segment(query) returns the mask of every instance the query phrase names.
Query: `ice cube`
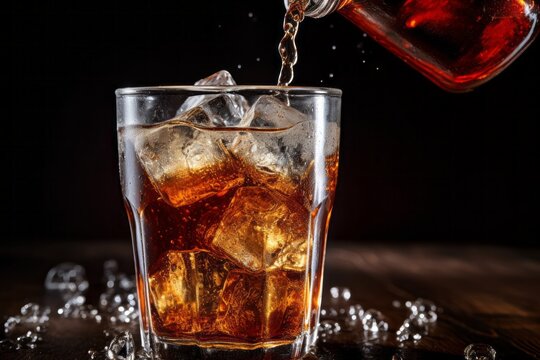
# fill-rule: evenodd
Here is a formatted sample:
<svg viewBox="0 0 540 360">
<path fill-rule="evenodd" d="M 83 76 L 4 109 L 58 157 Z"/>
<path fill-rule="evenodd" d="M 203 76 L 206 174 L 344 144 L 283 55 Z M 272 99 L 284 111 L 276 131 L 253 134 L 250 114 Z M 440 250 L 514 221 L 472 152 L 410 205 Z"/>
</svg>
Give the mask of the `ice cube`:
<svg viewBox="0 0 540 360">
<path fill-rule="evenodd" d="M 4 323 L 4 331 L 7 335 L 8 334 L 12 331 L 20 324 L 22 320 L 21 317 L 17 316 L 10 316 Z"/>
<path fill-rule="evenodd" d="M 282 339 L 287 338 L 293 339 L 300 335 L 303 323 L 306 282 L 305 281 L 305 273 L 295 272 L 273 271 L 265 273 L 250 273 L 240 270 L 234 270 L 229 273 L 222 291 L 217 322 L 218 330 L 228 335 L 244 339 L 255 340 L 267 339 L 278 336 Z"/>
<path fill-rule="evenodd" d="M 345 310 L 347 310 L 346 315 L 344 322 L 345 326 L 344 326 L 347 330 L 351 330 L 357 327 L 358 327 L 361 323 L 363 328 L 362 319 L 364 312 L 364 310 L 362 306 L 358 304 L 355 305 L 351 305 Z"/>
<path fill-rule="evenodd" d="M 466 360 L 496 360 L 496 353 L 495 349 L 491 346 L 487 344 L 478 343 L 476 344 L 471 344 L 466 347 L 464 351 L 464 355 Z"/>
<path fill-rule="evenodd" d="M 277 129 L 286 129 L 307 120 L 307 118 L 304 114 L 276 98 L 275 96 L 265 95 L 258 98 L 246 114 L 241 124 L 242 127 L 264 128 Z"/>
<path fill-rule="evenodd" d="M 200 95 L 188 97 L 177 112 L 177 116 L 182 114 L 192 109 L 197 108 L 201 109 L 209 116 L 210 122 L 207 126 L 234 126 L 239 124 L 249 106 L 247 101 L 242 95 L 222 93 L 218 94 Z M 200 80 L 195 83 L 196 86 L 235 86 L 236 83 L 228 71 L 222 70 L 206 78 Z"/>
<path fill-rule="evenodd" d="M 435 312 L 439 310 L 438 309 L 436 305 L 430 300 L 419 298 L 412 302 L 411 301 L 407 301 L 406 303 L 406 307 L 409 308 L 410 312 L 414 315 L 418 315 L 419 313 L 433 311 Z"/>
<path fill-rule="evenodd" d="M 128 290 L 128 291 L 135 290 L 135 278 L 133 275 L 129 276 L 124 273 L 120 273 L 118 269 L 118 263 L 115 259 L 111 259 L 104 262 L 103 267 L 104 280 L 107 288 L 111 289 Z"/>
<path fill-rule="evenodd" d="M 119 288 L 108 288 L 105 292 L 100 295 L 99 306 L 101 310 L 105 312 L 112 323 L 118 322 L 123 323 L 129 323 L 136 320 L 139 316 L 137 307 L 137 303 L 135 289 L 131 290 L 127 290 Z"/>
<path fill-rule="evenodd" d="M 248 107 L 246 99 L 243 96 L 235 94 L 222 94 L 200 104 L 200 108 L 206 112 L 211 122 L 212 126 L 222 127 L 225 126 L 237 126 L 241 121 Z"/>
<path fill-rule="evenodd" d="M 277 268 L 303 271 L 306 265 L 309 213 L 304 207 L 278 192 L 261 187 L 242 187 L 237 191 L 219 224 L 210 246 L 217 251 L 223 253 L 239 266 L 251 271 L 267 270 Z"/>
<path fill-rule="evenodd" d="M 373 309 L 368 309 L 363 315 L 362 319 L 363 329 L 368 332 L 376 333 L 381 332 L 386 332 L 388 329 L 388 323 L 383 319 L 385 319 L 381 312 Z"/>
<path fill-rule="evenodd" d="M 396 333 L 396 340 L 400 342 L 413 341 L 417 341 L 421 340 L 423 336 L 428 334 L 428 325 L 424 322 L 414 318 L 412 319 L 406 319 L 400 327 Z"/>
<path fill-rule="evenodd" d="M 49 315 L 51 311 L 49 307 L 46 306 L 42 307 L 40 305 L 33 303 L 27 303 L 21 307 L 20 313 L 22 314 L 21 319 L 23 322 L 30 323 L 43 324 L 47 323 L 49 319 Z"/>
<path fill-rule="evenodd" d="M 180 119 L 176 119 L 168 122 L 141 129 L 135 138 L 135 149 L 142 165 L 156 189 L 167 203 L 175 207 L 185 206 L 219 193 L 224 193 L 228 190 L 240 184 L 244 181 L 243 175 L 238 171 L 234 160 L 222 143 L 222 139 L 226 134 L 221 134 L 216 135 L 196 127 Z M 183 119 L 189 121 L 190 111 Z"/>
<path fill-rule="evenodd" d="M 114 337 L 110 343 L 107 349 L 107 358 L 111 360 L 134 360 L 134 348 L 135 346 L 133 338 L 129 331 L 125 331 L 120 334 Z"/>
<path fill-rule="evenodd" d="M 312 162 L 314 157 L 313 129 L 314 123 L 307 120 L 307 116 L 275 98 L 271 96 L 262 96 L 255 102 L 242 121 L 241 127 L 257 128 L 259 130 L 246 132 L 238 136 L 231 145 L 231 150 L 244 164 L 250 177 L 257 183 L 282 192 L 289 195 L 298 190 L 298 185 Z"/>
<path fill-rule="evenodd" d="M 432 323 L 436 322 L 438 317 L 437 313 L 440 309 L 430 300 L 419 298 L 414 301 L 407 301 L 405 305 L 409 309 L 410 313 L 410 318 L 412 319 L 414 318 L 427 323 Z"/>
<path fill-rule="evenodd" d="M 318 328 L 318 336 L 322 338 L 325 338 L 330 336 L 335 335 L 341 332 L 341 327 L 340 323 L 334 320 L 323 320 L 319 323 Z"/>
<path fill-rule="evenodd" d="M 84 292 L 89 286 L 86 276 L 85 269 L 80 265 L 72 263 L 62 263 L 49 270 L 46 276 L 45 283 L 46 290 L 58 290 L 64 292 Z"/>
<path fill-rule="evenodd" d="M 169 251 L 160 258 L 156 270 L 150 277 L 149 283 L 151 298 L 151 303 L 157 314 L 156 324 L 157 331 L 175 333 L 194 334 L 200 331 L 211 331 L 215 325 L 220 293 L 226 278 L 228 268 L 226 263 L 205 251 Z"/>
<path fill-rule="evenodd" d="M 200 86 L 233 86 L 237 85 L 231 74 L 225 70 L 221 70 L 205 78 L 199 80 L 193 85 Z"/>
</svg>

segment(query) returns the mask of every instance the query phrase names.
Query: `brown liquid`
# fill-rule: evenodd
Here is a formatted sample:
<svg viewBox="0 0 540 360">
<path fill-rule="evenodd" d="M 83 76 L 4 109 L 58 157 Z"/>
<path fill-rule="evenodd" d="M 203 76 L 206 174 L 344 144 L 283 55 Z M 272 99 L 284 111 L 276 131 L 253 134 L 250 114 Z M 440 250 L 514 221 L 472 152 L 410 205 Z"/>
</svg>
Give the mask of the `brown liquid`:
<svg viewBox="0 0 540 360">
<path fill-rule="evenodd" d="M 145 244 L 143 257 L 146 261 L 149 304 L 144 303 L 144 286 L 139 286 L 141 309 L 154 333 L 165 340 L 209 346 L 216 346 L 245 349 L 290 343 L 304 332 L 313 331 L 313 314 L 318 308 L 322 266 L 318 266 L 313 280 L 308 277 L 308 259 L 314 228 L 325 233 L 333 198 L 337 173 L 337 154 L 328 157 L 326 163 L 328 199 L 312 208 L 310 197 L 314 167 L 309 165 L 304 176 L 295 180 L 284 177 L 271 177 L 247 165 L 238 154 L 213 166 L 203 168 L 188 175 L 185 169 L 179 167 L 177 175 L 160 179 L 150 178 L 143 168 L 134 146 L 134 138 L 142 131 L 161 126 L 127 127 L 119 130 L 122 184 L 131 224 L 140 243 Z M 219 179 L 224 182 L 218 186 L 208 179 Z M 313 298 L 309 299 L 309 286 L 313 286 Z M 213 193 L 212 188 L 225 190 Z"/>
<path fill-rule="evenodd" d="M 538 5 L 532 0 L 394 0 L 351 0 L 342 2 L 340 13 L 366 32 L 373 38 L 444 89 L 452 91 L 464 91 L 481 84 L 499 73 L 529 45 L 538 31 Z"/>
<path fill-rule="evenodd" d="M 292 81 L 294 77 L 294 72 L 293 68 L 297 61 L 298 56 L 295 38 L 297 33 L 300 22 L 302 22 L 304 17 L 304 12 L 305 0 L 290 0 L 288 9 L 284 17 L 283 27 L 284 31 L 284 35 L 279 44 L 278 49 L 282 62 L 281 70 L 279 75 L 278 84 L 280 86 L 288 86 Z"/>
</svg>

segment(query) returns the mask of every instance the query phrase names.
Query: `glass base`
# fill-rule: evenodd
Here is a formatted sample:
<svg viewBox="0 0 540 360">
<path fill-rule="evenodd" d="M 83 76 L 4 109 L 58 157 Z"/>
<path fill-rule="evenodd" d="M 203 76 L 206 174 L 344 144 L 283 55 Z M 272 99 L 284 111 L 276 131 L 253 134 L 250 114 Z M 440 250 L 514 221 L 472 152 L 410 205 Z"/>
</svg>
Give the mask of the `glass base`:
<svg viewBox="0 0 540 360">
<path fill-rule="evenodd" d="M 173 359 L 224 359 L 247 360 L 280 360 L 299 359 L 306 354 L 315 341 L 315 335 L 306 333 L 300 336 L 293 341 L 273 341 L 261 343 L 236 343 L 214 342 L 200 342 L 186 341 L 175 339 L 171 339 L 155 336 L 152 342 L 153 352 L 156 359 L 168 360 Z"/>
</svg>

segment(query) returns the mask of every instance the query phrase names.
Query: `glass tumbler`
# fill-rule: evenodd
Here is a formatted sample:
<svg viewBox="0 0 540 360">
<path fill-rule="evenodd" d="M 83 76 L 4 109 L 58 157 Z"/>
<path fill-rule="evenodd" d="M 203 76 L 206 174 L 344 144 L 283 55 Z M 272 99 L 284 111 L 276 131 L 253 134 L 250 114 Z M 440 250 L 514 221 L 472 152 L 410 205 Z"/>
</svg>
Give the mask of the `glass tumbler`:
<svg viewBox="0 0 540 360">
<path fill-rule="evenodd" d="M 281 359 L 300 358 L 315 341 L 320 305 L 326 237 L 337 181 L 341 90 L 322 88 L 238 86 L 122 88 L 116 91 L 120 174 L 121 184 L 130 225 L 136 266 L 142 345 L 162 359 L 184 357 L 190 358 Z"/>
</svg>

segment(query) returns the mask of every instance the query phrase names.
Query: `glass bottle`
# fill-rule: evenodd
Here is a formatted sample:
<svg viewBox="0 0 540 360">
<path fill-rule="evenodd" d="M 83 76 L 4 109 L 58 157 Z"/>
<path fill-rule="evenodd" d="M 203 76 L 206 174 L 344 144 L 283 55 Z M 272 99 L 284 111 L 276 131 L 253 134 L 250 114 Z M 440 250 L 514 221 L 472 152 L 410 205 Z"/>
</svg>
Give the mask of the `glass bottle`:
<svg viewBox="0 0 540 360">
<path fill-rule="evenodd" d="M 534 0 L 310 0 L 305 8 L 305 16 L 319 18 L 334 12 L 338 12 L 369 35 L 375 40 L 445 90 L 453 92 L 462 92 L 470 90 L 486 82 L 502 71 L 516 59 L 534 39 L 538 32 L 539 3 Z"/>
</svg>

